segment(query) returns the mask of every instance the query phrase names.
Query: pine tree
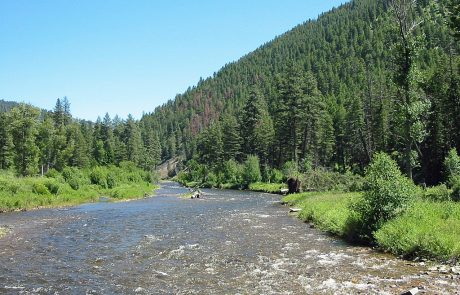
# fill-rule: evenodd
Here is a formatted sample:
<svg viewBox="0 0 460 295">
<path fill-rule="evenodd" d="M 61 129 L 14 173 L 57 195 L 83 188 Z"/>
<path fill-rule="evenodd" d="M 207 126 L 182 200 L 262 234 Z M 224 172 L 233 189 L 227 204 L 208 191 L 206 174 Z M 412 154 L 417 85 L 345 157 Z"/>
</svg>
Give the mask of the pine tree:
<svg viewBox="0 0 460 295">
<path fill-rule="evenodd" d="M 127 160 L 132 162 L 136 164 L 136 165 L 140 165 L 141 155 L 143 151 L 143 145 L 140 130 L 136 122 L 132 116 L 128 114 L 128 118 L 125 124 L 126 125 L 125 129 L 125 133 L 124 135 L 127 154 Z"/>
<path fill-rule="evenodd" d="M 201 134 L 198 140 L 198 150 L 200 162 L 208 166 L 209 168 L 214 169 L 216 168 L 219 169 L 223 167 L 223 151 L 222 132 L 220 124 L 217 122 L 211 125 L 206 131 Z"/>
<path fill-rule="evenodd" d="M 56 129 L 59 129 L 63 127 L 65 122 L 65 110 L 60 98 L 58 98 L 53 112 L 53 117 Z"/>
<path fill-rule="evenodd" d="M 44 174 L 53 164 L 53 155 L 55 154 L 53 150 L 54 146 L 53 142 L 55 135 L 55 129 L 53 120 L 49 114 L 45 114 L 45 118 L 38 127 L 37 144 L 39 148 L 40 152 L 40 162 L 39 160 L 41 170 Z"/>
<path fill-rule="evenodd" d="M 112 164 L 115 162 L 114 155 L 114 142 L 113 129 L 112 122 L 108 113 L 106 113 L 102 122 L 101 126 L 100 135 L 100 139 L 103 141 L 105 153 L 104 157 L 104 161 L 103 161 L 105 165 Z"/>
<path fill-rule="evenodd" d="M 243 151 L 245 155 L 256 154 L 262 161 L 265 165 L 268 159 L 268 155 L 272 145 L 274 135 L 273 126 L 273 122 L 269 114 L 267 105 L 262 93 L 257 85 L 253 85 L 248 98 L 243 108 L 240 126 L 241 126 L 241 136 L 243 140 Z"/>
<path fill-rule="evenodd" d="M 36 144 L 37 127 L 38 119 L 40 112 L 38 109 L 26 104 L 20 104 L 19 106 L 14 108 L 8 113 L 10 120 L 10 130 L 12 137 L 12 141 L 14 145 L 14 165 L 18 174 L 24 176 L 36 174 L 38 172 L 39 150 Z"/>
<path fill-rule="evenodd" d="M 13 164 L 13 143 L 9 126 L 11 125 L 7 113 L 2 113 L 0 116 L 0 169 L 9 169 Z"/>
<path fill-rule="evenodd" d="M 446 3 L 447 12 L 447 16 L 448 22 L 452 30 L 453 35 L 459 40 L 460 40 L 460 2 L 457 0 L 447 0 Z"/>
<path fill-rule="evenodd" d="M 395 81 L 399 88 L 401 99 L 398 105 L 400 108 L 400 124 L 399 133 L 402 140 L 403 162 L 406 169 L 406 173 L 409 178 L 413 178 L 413 170 L 418 164 L 419 146 L 426 135 L 426 128 L 423 116 L 429 109 L 429 102 L 424 99 L 424 95 L 420 87 L 419 72 L 415 63 L 417 54 L 420 46 L 414 35 L 414 31 L 421 22 L 421 21 L 413 17 L 416 6 L 416 2 L 409 0 L 392 0 L 391 4 L 396 23 L 397 30 L 399 37 L 396 49 L 396 61 L 397 71 L 395 77 Z"/>
<path fill-rule="evenodd" d="M 84 168 L 89 166 L 90 162 L 90 157 L 89 159 L 90 151 L 87 142 L 82 132 L 81 124 L 75 123 L 71 125 L 70 132 L 71 142 L 73 147 L 71 157 L 68 164 L 73 167 Z"/>
<path fill-rule="evenodd" d="M 223 152 L 223 158 L 225 162 L 231 159 L 237 160 L 241 160 L 241 147 L 242 139 L 239 130 L 240 126 L 238 122 L 234 116 L 230 115 L 226 115 L 222 117 L 222 130 Z"/>
</svg>

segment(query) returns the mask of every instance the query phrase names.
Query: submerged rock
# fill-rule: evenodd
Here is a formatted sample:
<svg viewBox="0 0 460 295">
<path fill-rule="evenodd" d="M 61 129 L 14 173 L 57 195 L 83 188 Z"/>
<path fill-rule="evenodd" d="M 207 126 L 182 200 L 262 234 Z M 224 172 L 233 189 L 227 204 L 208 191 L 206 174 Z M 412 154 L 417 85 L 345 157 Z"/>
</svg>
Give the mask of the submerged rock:
<svg viewBox="0 0 460 295">
<path fill-rule="evenodd" d="M 401 294 L 402 295 L 414 295 L 419 293 L 420 292 L 419 288 L 416 287 L 408 291 Z"/>
</svg>

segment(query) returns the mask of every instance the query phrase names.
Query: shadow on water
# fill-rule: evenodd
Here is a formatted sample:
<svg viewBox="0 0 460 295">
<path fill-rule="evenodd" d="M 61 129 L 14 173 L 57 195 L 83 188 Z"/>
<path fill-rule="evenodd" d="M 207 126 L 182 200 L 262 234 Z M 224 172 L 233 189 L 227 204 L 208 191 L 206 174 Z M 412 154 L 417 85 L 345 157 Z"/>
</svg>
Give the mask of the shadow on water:
<svg viewBox="0 0 460 295">
<path fill-rule="evenodd" d="M 164 182 L 154 198 L 118 203 L 103 202 L 70 208 L 1 214 L 0 223 L 14 230 L 0 241 L 0 293 L 16 293 L 107 294 L 145 293 L 152 294 L 262 294 L 337 293 L 395 294 L 416 286 L 428 293 L 459 293 L 458 277 L 429 271 L 427 266 L 396 259 L 392 256 L 376 253 L 367 248 L 351 246 L 309 227 L 287 213 L 289 209 L 278 204 L 280 196 L 258 193 L 234 191 L 204 190 L 204 198 L 197 200 L 178 198 L 188 191 L 174 182 Z"/>
</svg>

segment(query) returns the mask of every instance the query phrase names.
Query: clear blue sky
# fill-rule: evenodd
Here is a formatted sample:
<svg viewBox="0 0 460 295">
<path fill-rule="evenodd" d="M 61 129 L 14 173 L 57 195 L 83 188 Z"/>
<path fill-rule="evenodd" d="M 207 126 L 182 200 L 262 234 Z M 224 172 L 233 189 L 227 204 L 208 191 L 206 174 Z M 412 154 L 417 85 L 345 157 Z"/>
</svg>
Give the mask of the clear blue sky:
<svg viewBox="0 0 460 295">
<path fill-rule="evenodd" d="M 143 111 L 148 112 L 197 83 L 200 77 L 206 78 L 216 72 L 225 64 L 238 59 L 268 41 L 299 24 L 347 1 L 343 0 L 317 1 L 313 0 L 139 0 L 0 0 L 0 99 L 22 101 L 47 109 L 52 109 L 58 97 L 67 96 L 71 103 L 72 114 L 79 118 L 94 120 L 107 112 L 113 117 L 116 113 L 125 118 L 130 113 L 139 119 Z"/>
</svg>

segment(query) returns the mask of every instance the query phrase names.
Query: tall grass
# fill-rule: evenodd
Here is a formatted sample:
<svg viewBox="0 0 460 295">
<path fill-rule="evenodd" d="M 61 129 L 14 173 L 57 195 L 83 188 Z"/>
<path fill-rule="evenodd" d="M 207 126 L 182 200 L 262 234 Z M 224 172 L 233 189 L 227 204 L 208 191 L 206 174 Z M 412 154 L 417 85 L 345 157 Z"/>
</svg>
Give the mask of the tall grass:
<svg viewBox="0 0 460 295">
<path fill-rule="evenodd" d="M 16 177 L 13 173 L 4 171 L 0 173 L 0 212 L 29 209 L 34 208 L 73 205 L 90 202 L 98 201 L 100 196 L 105 196 L 116 199 L 137 198 L 149 194 L 156 188 L 152 183 L 153 177 L 149 174 L 129 163 L 122 163 L 119 168 L 115 166 L 103 167 L 96 167 L 92 169 L 79 170 L 74 168 L 67 168 L 61 173 L 55 170 L 51 170 L 45 177 Z"/>
<path fill-rule="evenodd" d="M 457 260 L 460 256 L 460 203 L 448 201 L 435 201 L 419 198 L 401 215 L 384 223 L 382 227 L 374 233 L 376 246 L 385 251 L 408 258 L 421 257 L 443 260 Z M 350 204 L 357 201 L 361 198 L 361 193 L 337 193 L 327 192 L 325 193 L 306 193 L 289 195 L 283 198 L 284 202 L 302 209 L 298 216 L 303 220 L 314 223 L 319 229 L 329 232 L 344 238 L 356 237 L 351 219 L 353 213 L 350 209 Z"/>
<path fill-rule="evenodd" d="M 280 193 L 281 191 L 281 189 L 286 189 L 287 187 L 287 185 L 283 183 L 268 183 L 256 182 L 258 183 L 253 183 L 249 184 L 249 190 L 254 191 L 272 193 Z"/>
<path fill-rule="evenodd" d="M 375 237 L 379 246 L 386 251 L 405 256 L 409 258 L 419 256 L 446 260 L 460 257 L 460 203 L 445 202 L 418 201 L 404 214 L 388 222 L 379 230 L 375 233 Z"/>
<path fill-rule="evenodd" d="M 349 231 L 348 222 L 349 216 L 351 212 L 349 207 L 353 200 L 359 197 L 361 193 L 342 193 L 325 192 L 321 193 L 306 193 L 289 195 L 282 199 L 283 201 L 291 205 L 299 206 L 302 209 L 298 217 L 307 222 L 312 222 L 320 229 L 334 234 L 339 236 L 346 237 Z"/>
</svg>

